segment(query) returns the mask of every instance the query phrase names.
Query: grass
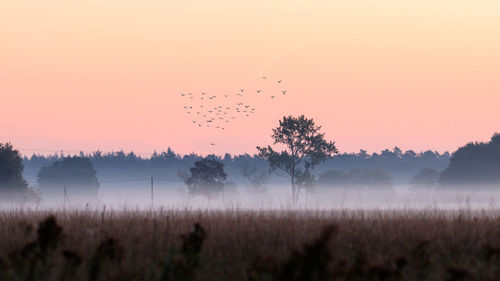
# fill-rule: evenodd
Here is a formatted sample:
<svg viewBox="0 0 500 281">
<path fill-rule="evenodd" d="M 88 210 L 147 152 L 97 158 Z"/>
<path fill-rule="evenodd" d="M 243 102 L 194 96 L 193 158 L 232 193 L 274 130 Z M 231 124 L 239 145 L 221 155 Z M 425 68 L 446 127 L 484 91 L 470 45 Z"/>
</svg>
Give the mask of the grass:
<svg viewBox="0 0 500 281">
<path fill-rule="evenodd" d="M 146 211 L 131 210 L 113 211 L 93 211 L 77 210 L 67 211 L 5 210 L 0 212 L 0 280 L 391 280 L 500 280 L 500 211 L 493 210 L 481 211 L 464 210 L 458 211 L 429 210 L 425 211 L 398 210 L 388 211 L 253 211 L 232 210 L 218 211 L 168 210 Z"/>
</svg>

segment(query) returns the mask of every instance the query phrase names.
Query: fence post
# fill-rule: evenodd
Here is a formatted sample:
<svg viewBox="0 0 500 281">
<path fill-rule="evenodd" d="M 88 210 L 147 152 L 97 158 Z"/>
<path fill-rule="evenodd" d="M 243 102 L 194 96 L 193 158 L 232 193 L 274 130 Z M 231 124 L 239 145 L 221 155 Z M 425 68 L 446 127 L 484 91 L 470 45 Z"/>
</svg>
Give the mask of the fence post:
<svg viewBox="0 0 500 281">
<path fill-rule="evenodd" d="M 153 181 L 153 177 L 150 178 L 151 184 L 151 205 L 153 208 L 154 200 L 154 196 L 153 183 L 154 179 Z"/>
<path fill-rule="evenodd" d="M 63 203 L 64 201 L 63 205 L 65 209 L 66 208 L 66 204 L 70 205 L 69 204 L 69 202 L 67 190 L 67 185 L 64 185 L 64 198 Z"/>
</svg>

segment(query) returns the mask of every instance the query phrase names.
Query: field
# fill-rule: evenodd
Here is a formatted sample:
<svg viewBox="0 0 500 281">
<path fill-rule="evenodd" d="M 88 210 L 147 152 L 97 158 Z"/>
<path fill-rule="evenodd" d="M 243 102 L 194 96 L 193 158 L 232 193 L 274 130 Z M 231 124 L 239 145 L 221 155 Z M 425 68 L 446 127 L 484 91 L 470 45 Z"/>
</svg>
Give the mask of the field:
<svg viewBox="0 0 500 281">
<path fill-rule="evenodd" d="M 220 211 L 182 210 L 158 210 L 152 211 L 130 210 L 113 211 L 102 209 L 98 211 L 82 210 L 61 211 L 19 210 L 0 211 L 0 280 L 500 280 L 500 211 L 493 210 L 477 211 L 468 210 L 452 211 L 433 210 L 419 211 L 406 210 L 378 211 L 312 211 L 299 210 L 255 211 L 231 210 Z"/>
</svg>

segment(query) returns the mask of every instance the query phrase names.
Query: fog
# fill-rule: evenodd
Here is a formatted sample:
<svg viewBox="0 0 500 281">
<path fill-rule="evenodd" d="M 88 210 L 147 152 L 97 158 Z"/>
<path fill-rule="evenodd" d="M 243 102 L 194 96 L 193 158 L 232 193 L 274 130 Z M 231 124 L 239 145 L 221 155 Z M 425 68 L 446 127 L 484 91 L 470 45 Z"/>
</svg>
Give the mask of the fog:
<svg viewBox="0 0 500 281">
<path fill-rule="evenodd" d="M 311 210 L 410 210 L 435 209 L 446 210 L 469 209 L 495 209 L 500 201 L 500 192 L 491 187 L 482 186 L 438 187 L 418 187 L 402 184 L 389 187 L 372 186 L 368 187 L 347 186 L 341 187 L 318 187 L 308 192 L 301 190 L 298 203 L 292 203 L 291 196 L 291 189 L 289 184 L 274 184 L 268 186 L 268 191 L 259 193 L 249 192 L 246 188 L 241 186 L 231 191 L 225 190 L 218 197 L 211 199 L 188 194 L 186 187 L 182 182 L 176 183 L 154 183 L 152 195 L 150 182 L 142 183 L 101 183 L 97 199 L 86 198 L 80 194 L 72 194 L 71 189 L 67 190 L 66 197 L 62 189 L 60 194 L 42 195 L 42 201 L 35 203 L 31 203 L 23 205 L 25 207 L 47 209 L 97 209 L 104 208 L 116 210 L 136 209 L 140 210 L 161 209 L 204 209 L 222 210 L 231 209 L 254 210 L 286 210 L 290 209 Z M 21 205 L 6 204 L 2 207 L 18 207 Z"/>
</svg>

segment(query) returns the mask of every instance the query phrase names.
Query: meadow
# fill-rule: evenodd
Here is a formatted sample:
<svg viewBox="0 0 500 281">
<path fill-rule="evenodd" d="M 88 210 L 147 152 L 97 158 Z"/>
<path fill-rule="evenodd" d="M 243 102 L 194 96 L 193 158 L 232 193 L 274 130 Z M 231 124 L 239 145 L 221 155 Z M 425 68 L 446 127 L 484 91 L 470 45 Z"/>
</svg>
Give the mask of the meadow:
<svg viewBox="0 0 500 281">
<path fill-rule="evenodd" d="M 110 210 L 105 209 L 41 210 L 29 209 L 5 209 L 0 212 L 0 280 L 307 280 L 500 280 L 500 211 L 495 209 L 475 210 L 366 210 L 362 211 L 350 210 L 321 211 L 309 210 L 192 210 L 156 209 L 152 211 L 133 209 Z"/>
</svg>

